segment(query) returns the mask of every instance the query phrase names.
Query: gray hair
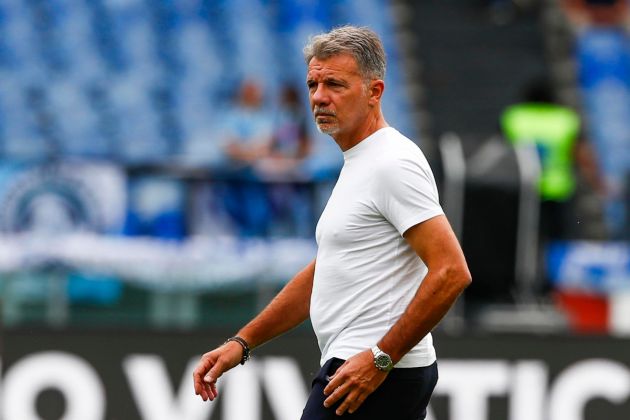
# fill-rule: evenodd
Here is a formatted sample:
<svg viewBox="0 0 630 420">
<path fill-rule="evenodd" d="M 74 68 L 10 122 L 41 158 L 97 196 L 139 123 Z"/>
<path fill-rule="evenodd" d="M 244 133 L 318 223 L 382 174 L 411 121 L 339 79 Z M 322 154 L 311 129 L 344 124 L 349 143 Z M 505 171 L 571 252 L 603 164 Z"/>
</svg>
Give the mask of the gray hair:
<svg viewBox="0 0 630 420">
<path fill-rule="evenodd" d="M 382 42 L 376 33 L 367 27 L 357 27 L 348 25 L 335 28 L 327 33 L 312 36 L 303 51 L 305 60 L 308 66 L 312 58 L 326 59 L 339 54 L 350 54 L 356 60 L 361 76 L 366 79 L 384 79 L 386 68 L 386 57 Z"/>
</svg>

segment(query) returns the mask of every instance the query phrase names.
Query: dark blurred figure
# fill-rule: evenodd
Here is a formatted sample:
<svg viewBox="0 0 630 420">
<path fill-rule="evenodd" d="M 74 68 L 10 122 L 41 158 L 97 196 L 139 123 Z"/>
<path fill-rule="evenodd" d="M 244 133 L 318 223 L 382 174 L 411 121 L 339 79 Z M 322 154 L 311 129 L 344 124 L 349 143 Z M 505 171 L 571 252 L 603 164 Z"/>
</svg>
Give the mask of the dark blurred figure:
<svg viewBox="0 0 630 420">
<path fill-rule="evenodd" d="M 508 107 L 501 116 L 501 127 L 505 136 L 513 145 L 534 144 L 540 156 L 541 170 L 539 185 L 539 192 L 541 200 L 541 214 L 540 231 L 543 242 L 553 239 L 564 239 L 571 235 L 571 226 L 575 225 L 572 215 L 572 201 L 577 184 L 575 171 L 578 167 L 588 183 L 599 193 L 604 189 L 596 163 L 589 145 L 581 136 L 581 123 L 579 115 L 569 108 L 558 104 L 555 100 L 551 84 L 545 79 L 539 79 L 530 83 L 526 88 L 523 95 L 524 101 Z"/>
<path fill-rule="evenodd" d="M 299 91 L 292 85 L 285 85 L 281 92 L 279 108 L 275 121 L 274 134 L 267 154 L 260 169 L 269 173 L 289 173 L 296 170 L 297 168 L 309 154 L 311 150 L 311 141 L 308 131 L 308 118 L 303 104 L 300 99 Z"/>
<path fill-rule="evenodd" d="M 509 23 L 513 21 L 516 16 L 517 12 L 516 7 L 513 0 L 487 0 L 487 7 L 490 19 L 494 24 L 499 25 L 504 25 Z"/>
</svg>

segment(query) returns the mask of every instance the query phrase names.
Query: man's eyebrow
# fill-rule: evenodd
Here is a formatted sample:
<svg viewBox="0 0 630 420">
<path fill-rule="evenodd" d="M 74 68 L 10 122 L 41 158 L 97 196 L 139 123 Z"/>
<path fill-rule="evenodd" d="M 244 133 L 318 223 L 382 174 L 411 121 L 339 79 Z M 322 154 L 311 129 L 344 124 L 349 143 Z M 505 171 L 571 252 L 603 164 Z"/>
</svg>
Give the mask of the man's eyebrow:
<svg viewBox="0 0 630 420">
<path fill-rule="evenodd" d="M 325 82 L 330 83 L 330 82 L 343 85 L 345 86 L 349 83 L 346 80 L 334 77 L 325 77 L 324 80 Z"/>
<path fill-rule="evenodd" d="M 340 78 L 333 76 L 326 76 L 321 79 L 325 83 L 333 83 L 338 84 L 344 86 L 348 86 L 348 81 L 342 78 Z M 317 83 L 315 79 L 310 77 L 306 79 L 306 84 L 307 86 L 313 83 Z"/>
</svg>

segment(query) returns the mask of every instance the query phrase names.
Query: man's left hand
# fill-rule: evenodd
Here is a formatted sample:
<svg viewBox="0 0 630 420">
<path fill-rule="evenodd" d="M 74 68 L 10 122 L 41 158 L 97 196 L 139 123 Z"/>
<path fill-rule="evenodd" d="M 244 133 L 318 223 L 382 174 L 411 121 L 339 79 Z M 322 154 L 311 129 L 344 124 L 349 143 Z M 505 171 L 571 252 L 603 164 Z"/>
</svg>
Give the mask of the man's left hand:
<svg viewBox="0 0 630 420">
<path fill-rule="evenodd" d="M 346 412 L 353 413 L 357 410 L 369 395 L 380 386 L 387 376 L 388 373 L 380 370 L 375 367 L 372 351 L 369 349 L 350 358 L 337 370 L 324 390 L 324 394 L 329 397 L 324 402 L 324 407 L 330 407 L 339 401 L 344 399 L 337 409 L 336 414 L 340 416 Z"/>
</svg>

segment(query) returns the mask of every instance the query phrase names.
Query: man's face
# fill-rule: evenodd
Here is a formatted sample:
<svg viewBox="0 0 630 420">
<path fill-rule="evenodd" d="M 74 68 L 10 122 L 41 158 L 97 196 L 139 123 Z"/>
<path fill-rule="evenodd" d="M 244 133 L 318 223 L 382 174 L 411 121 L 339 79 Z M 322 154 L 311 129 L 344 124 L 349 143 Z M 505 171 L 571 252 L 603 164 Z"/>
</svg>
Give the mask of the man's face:
<svg viewBox="0 0 630 420">
<path fill-rule="evenodd" d="M 324 59 L 312 58 L 308 66 L 307 83 L 311 108 L 319 131 L 334 137 L 353 132 L 364 122 L 368 111 L 368 97 L 365 80 L 360 75 L 356 61 L 350 54 L 340 54 Z"/>
<path fill-rule="evenodd" d="M 262 92 L 259 86 L 255 83 L 251 81 L 247 81 L 241 88 L 240 95 L 240 100 L 242 104 L 248 107 L 257 108 L 261 105 L 262 101 Z"/>
</svg>

